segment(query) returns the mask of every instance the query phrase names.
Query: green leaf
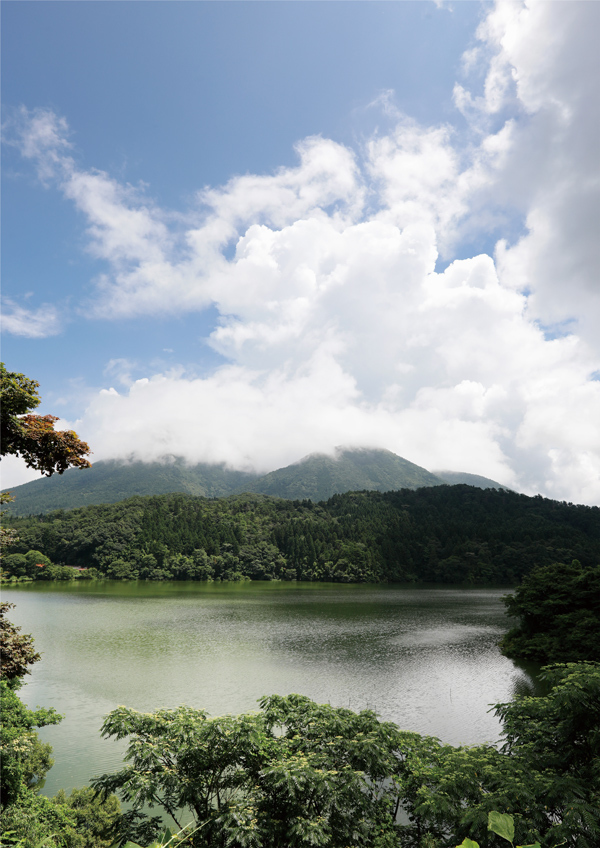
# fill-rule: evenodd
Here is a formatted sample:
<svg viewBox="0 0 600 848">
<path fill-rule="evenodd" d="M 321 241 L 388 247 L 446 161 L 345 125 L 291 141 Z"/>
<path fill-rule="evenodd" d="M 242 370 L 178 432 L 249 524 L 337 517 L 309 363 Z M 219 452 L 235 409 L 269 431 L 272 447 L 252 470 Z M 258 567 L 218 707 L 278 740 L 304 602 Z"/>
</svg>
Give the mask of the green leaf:
<svg viewBox="0 0 600 848">
<path fill-rule="evenodd" d="M 541 846 L 539 842 L 537 842 L 532 844 L 523 846 L 517 846 L 517 848 L 541 848 Z"/>
<path fill-rule="evenodd" d="M 462 843 L 458 846 L 455 847 L 457 848 L 479 848 L 479 844 L 475 841 L 465 837 Z"/>
<path fill-rule="evenodd" d="M 488 830 L 493 832 L 510 842 L 512 844 L 514 837 L 514 822 L 513 817 L 509 814 L 503 814 L 496 811 L 490 811 L 488 815 Z"/>
</svg>

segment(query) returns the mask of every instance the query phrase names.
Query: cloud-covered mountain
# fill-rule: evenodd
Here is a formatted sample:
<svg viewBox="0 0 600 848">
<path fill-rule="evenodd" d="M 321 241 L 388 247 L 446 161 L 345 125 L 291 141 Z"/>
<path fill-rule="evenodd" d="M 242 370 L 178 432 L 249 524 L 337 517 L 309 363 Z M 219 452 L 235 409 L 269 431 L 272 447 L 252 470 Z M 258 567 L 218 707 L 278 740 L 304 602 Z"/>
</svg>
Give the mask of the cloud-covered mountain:
<svg viewBox="0 0 600 848">
<path fill-rule="evenodd" d="M 417 465 L 386 450 L 362 448 L 347 449 L 338 448 L 333 456 L 321 454 L 308 455 L 299 462 L 274 471 L 253 482 L 250 486 L 250 491 L 293 500 L 310 499 L 314 501 L 326 500 L 334 494 L 362 490 L 389 491 L 403 488 L 414 489 L 426 486 L 442 485 L 444 481 Z"/>
<path fill-rule="evenodd" d="M 84 472 L 74 468 L 63 474 L 30 482 L 12 490 L 15 500 L 10 508 L 16 515 L 41 514 L 57 509 L 67 509 L 99 503 L 113 503 L 135 495 L 149 495 L 179 492 L 214 498 L 242 492 L 254 492 L 294 500 L 299 499 L 324 500 L 336 493 L 363 490 L 389 491 L 403 488 L 414 489 L 424 486 L 443 485 L 443 479 L 387 450 L 362 448 L 358 449 L 338 448 L 333 455 L 318 454 L 309 456 L 296 463 L 263 476 L 232 470 L 223 465 L 200 464 L 189 466 L 179 459 L 166 464 L 133 462 L 121 463 L 113 461 L 99 462 Z"/>
</svg>

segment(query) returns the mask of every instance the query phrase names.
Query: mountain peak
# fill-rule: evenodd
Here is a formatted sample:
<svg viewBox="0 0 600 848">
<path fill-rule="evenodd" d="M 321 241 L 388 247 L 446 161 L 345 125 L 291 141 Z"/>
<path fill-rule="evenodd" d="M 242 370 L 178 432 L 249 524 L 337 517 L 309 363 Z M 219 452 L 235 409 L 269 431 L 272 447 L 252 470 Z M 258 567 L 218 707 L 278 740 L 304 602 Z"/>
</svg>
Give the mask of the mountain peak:
<svg viewBox="0 0 600 848">
<path fill-rule="evenodd" d="M 314 501 L 326 500 L 334 494 L 360 490 L 388 491 L 404 488 L 414 489 L 423 486 L 441 485 L 445 482 L 423 468 L 385 449 L 355 446 L 337 446 L 332 454 L 320 453 L 309 454 L 298 462 L 270 473 L 251 484 L 251 491 L 263 494 L 295 500 L 310 499 Z"/>
</svg>

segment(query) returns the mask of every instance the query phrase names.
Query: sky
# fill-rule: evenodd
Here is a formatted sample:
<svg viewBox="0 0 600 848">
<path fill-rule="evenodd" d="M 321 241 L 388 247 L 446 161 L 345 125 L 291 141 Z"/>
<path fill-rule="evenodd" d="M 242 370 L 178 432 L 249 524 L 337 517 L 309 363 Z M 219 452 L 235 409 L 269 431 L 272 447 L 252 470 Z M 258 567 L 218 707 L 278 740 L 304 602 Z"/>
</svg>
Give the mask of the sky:
<svg viewBox="0 0 600 848">
<path fill-rule="evenodd" d="M 302 0 L 200 2 L 5 0 L 2 4 L 2 358 L 8 368 L 40 381 L 41 413 L 58 415 L 60 429 L 73 429 L 92 446 L 93 459 L 213 462 L 262 473 L 340 445 L 386 448 L 430 470 L 465 471 L 490 477 L 521 492 L 580 503 L 600 504 L 599 106 L 598 101 L 600 4 L 584 0 L 471 2 Z M 4 457 L 1 471 L 5 488 L 39 477 L 15 457 Z"/>
</svg>

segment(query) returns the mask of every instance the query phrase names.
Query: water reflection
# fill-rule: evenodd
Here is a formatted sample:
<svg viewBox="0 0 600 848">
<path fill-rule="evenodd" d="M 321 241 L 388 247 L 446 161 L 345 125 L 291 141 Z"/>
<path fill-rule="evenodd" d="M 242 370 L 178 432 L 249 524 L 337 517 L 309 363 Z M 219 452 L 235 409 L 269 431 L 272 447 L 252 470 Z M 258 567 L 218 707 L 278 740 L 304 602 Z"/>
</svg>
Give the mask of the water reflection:
<svg viewBox="0 0 600 848">
<path fill-rule="evenodd" d="M 54 747 L 56 763 L 47 780 L 46 792 L 85 783 L 92 774 L 119 767 L 123 745 L 101 741 L 98 732 L 103 715 L 120 703 L 145 711 L 186 703 L 214 714 L 252 710 L 263 694 L 299 692 L 319 701 L 360 709 L 369 707 L 401 727 L 436 736 L 453 744 L 497 741 L 500 727 L 488 705 L 506 700 L 532 686 L 531 668 L 519 667 L 500 655 L 496 642 L 507 627 L 501 598 L 507 589 L 430 588 L 301 584 L 138 584 L 100 583 L 69 586 L 27 586 L 4 593 L 17 605 L 12 618 L 36 638 L 36 646 L 44 655 L 22 693 L 29 705 L 54 706 L 67 717 L 61 725 L 41 731 Z"/>
</svg>

